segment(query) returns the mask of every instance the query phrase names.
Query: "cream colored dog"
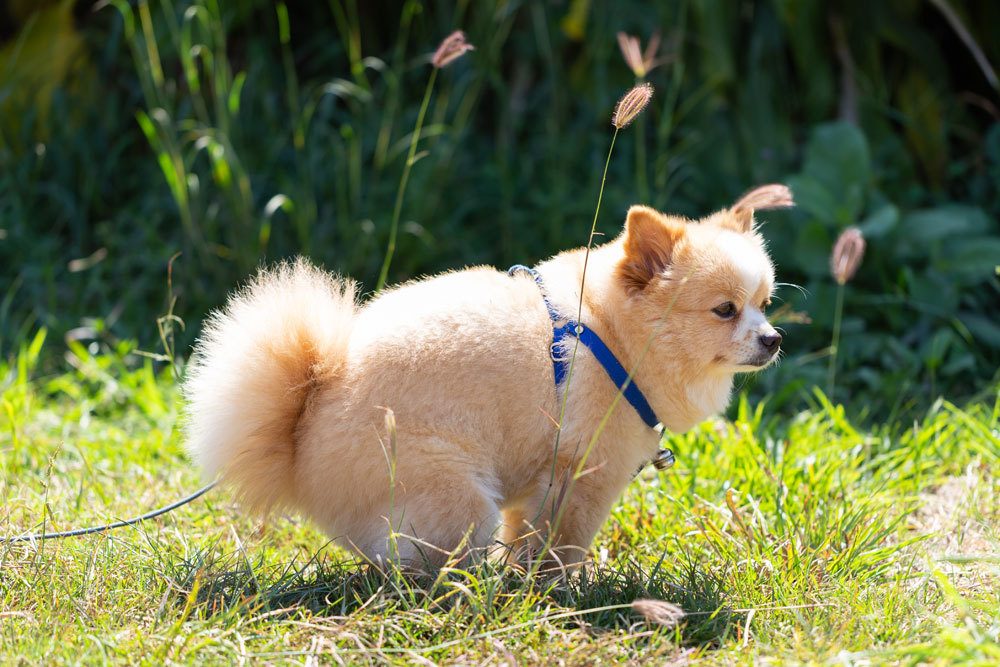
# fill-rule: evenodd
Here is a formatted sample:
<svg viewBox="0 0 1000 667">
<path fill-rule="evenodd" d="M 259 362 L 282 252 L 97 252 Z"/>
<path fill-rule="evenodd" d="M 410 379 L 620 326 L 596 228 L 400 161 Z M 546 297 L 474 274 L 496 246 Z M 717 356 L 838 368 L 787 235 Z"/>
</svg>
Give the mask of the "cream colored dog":
<svg viewBox="0 0 1000 667">
<path fill-rule="evenodd" d="M 580 346 L 571 377 L 562 428 L 555 448 L 563 387 L 555 387 L 550 352 L 554 327 L 533 277 L 480 266 L 407 283 L 359 306 L 354 282 L 336 278 L 300 260 L 263 273 L 208 319 L 184 387 L 188 403 L 187 437 L 190 450 L 210 474 L 221 473 L 253 507 L 292 506 L 314 518 L 331 535 L 375 561 L 395 558 L 412 567 L 439 565 L 445 552 L 488 547 L 495 538 L 509 545 L 532 530 L 536 542 L 548 540 L 561 560 L 580 560 L 634 472 L 657 453 L 659 437 L 627 402 L 620 401 L 595 439 L 600 424 L 619 390 L 587 348 Z M 667 429 L 681 433 L 727 406 L 735 373 L 761 369 L 777 357 L 780 338 L 763 315 L 774 285 L 773 268 L 753 221 L 753 209 L 791 206 L 791 195 L 785 186 L 767 185 L 749 193 L 731 207 L 695 223 L 640 206 L 630 208 L 622 235 L 590 252 L 580 321 L 595 331 L 627 370 Z M 576 319 L 585 255 L 583 248 L 559 254 L 537 266 L 549 299 L 562 316 Z"/>
</svg>

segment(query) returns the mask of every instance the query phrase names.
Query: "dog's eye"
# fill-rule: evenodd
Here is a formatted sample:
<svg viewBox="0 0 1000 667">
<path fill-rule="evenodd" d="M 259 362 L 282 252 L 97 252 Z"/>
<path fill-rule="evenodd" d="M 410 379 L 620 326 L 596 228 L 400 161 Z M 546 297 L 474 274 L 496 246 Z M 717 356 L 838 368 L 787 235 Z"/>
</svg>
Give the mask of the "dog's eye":
<svg viewBox="0 0 1000 667">
<path fill-rule="evenodd" d="M 714 308 L 713 311 L 716 315 L 723 319 L 732 319 L 737 313 L 736 306 L 731 302 L 726 302 Z"/>
</svg>

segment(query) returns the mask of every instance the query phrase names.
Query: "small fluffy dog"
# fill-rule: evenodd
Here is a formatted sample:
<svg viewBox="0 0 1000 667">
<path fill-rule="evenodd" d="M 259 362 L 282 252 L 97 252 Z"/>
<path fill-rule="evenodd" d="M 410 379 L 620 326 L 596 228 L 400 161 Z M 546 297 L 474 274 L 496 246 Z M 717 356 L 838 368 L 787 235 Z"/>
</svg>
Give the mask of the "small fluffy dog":
<svg viewBox="0 0 1000 667">
<path fill-rule="evenodd" d="M 354 282 L 331 276 L 301 260 L 262 272 L 208 319 L 183 388 L 188 402 L 187 445 L 210 475 L 221 474 L 252 507 L 293 506 L 315 519 L 328 533 L 373 561 L 397 560 L 416 569 L 440 564 L 447 552 L 485 548 L 497 540 L 507 545 L 548 543 L 563 562 L 581 560 L 613 504 L 638 469 L 656 455 L 660 436 L 627 401 L 619 400 L 601 429 L 600 425 L 620 390 L 593 353 L 581 344 L 570 375 L 557 387 L 553 375 L 553 318 L 577 319 L 585 254 L 582 248 L 561 253 L 537 266 L 541 285 L 527 272 L 511 274 L 482 266 L 406 283 L 360 306 Z M 666 429 L 681 433 L 727 406 L 735 373 L 761 370 L 777 357 L 781 338 L 764 315 L 774 287 L 774 270 L 754 221 L 753 210 L 792 206 L 791 193 L 782 185 L 767 185 L 749 192 L 731 207 L 695 222 L 634 205 L 628 212 L 623 233 L 590 253 L 579 321 L 595 332 L 626 370 Z M 558 439 L 563 392 L 568 381 L 568 394 Z M 558 346 L 565 355 L 575 341 L 570 336 Z"/>
</svg>

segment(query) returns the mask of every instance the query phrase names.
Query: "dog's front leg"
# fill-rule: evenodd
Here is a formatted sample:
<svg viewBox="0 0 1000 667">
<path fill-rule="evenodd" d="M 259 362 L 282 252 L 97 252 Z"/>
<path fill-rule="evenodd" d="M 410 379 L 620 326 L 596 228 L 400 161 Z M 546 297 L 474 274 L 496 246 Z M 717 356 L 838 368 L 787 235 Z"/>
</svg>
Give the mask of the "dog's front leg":
<svg viewBox="0 0 1000 667">
<path fill-rule="evenodd" d="M 618 475 L 596 468 L 575 475 L 575 469 L 565 468 L 552 478 L 548 474 L 539 483 L 539 490 L 532 500 L 519 507 L 506 510 L 503 537 L 514 557 L 532 560 L 540 555 L 554 566 L 573 569 L 585 561 L 595 535 L 609 515 L 612 505 L 629 479 L 620 480 Z"/>
</svg>

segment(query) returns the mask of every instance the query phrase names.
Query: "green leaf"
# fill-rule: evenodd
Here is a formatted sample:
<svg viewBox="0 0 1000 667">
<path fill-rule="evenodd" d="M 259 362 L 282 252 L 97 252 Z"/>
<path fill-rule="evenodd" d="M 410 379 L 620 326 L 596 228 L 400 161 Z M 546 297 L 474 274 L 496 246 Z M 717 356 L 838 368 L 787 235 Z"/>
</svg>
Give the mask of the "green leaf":
<svg viewBox="0 0 1000 667">
<path fill-rule="evenodd" d="M 927 367 L 933 370 L 940 366 L 949 350 L 955 342 L 955 334 L 949 329 L 943 328 L 936 331 L 932 337 L 922 346 L 921 354 Z"/>
<path fill-rule="evenodd" d="M 926 312 L 931 312 L 938 316 L 947 316 L 952 314 L 958 306 L 958 287 L 953 281 L 949 280 L 938 271 L 923 271 L 917 272 L 905 266 L 903 272 L 906 277 L 907 289 L 910 299 L 910 305 Z"/>
<path fill-rule="evenodd" d="M 830 214 L 841 227 L 854 224 L 863 209 L 865 197 L 871 175 L 869 148 L 864 135 L 856 126 L 845 122 L 839 122 L 819 126 L 813 133 L 806 150 L 803 173 L 818 181 L 827 191 L 835 203 Z"/>
<path fill-rule="evenodd" d="M 279 38 L 281 43 L 286 45 L 290 43 L 290 25 L 288 11 L 286 6 L 283 2 L 279 2 L 276 6 L 277 15 L 279 26 Z"/>
<path fill-rule="evenodd" d="M 30 367 L 34 367 L 36 364 L 42 347 L 46 338 L 47 333 L 47 329 L 42 326 L 36 333 L 28 347 L 27 354 L 28 363 Z"/>
<path fill-rule="evenodd" d="M 867 217 L 859 224 L 859 228 L 866 239 L 878 239 L 883 237 L 896 227 L 899 221 L 900 217 L 898 208 L 892 204 L 885 204 Z"/>
<path fill-rule="evenodd" d="M 239 112 L 241 95 L 247 76 L 245 71 L 241 71 L 235 75 L 231 89 L 229 93 L 227 104 L 230 114 L 236 116 Z"/>
<path fill-rule="evenodd" d="M 958 317 L 968 329 L 977 341 L 998 349 L 1000 349 L 1000 324 L 993 318 L 984 316 L 977 313 L 962 313 Z"/>
<path fill-rule="evenodd" d="M 951 239 L 948 241 L 935 262 L 936 268 L 956 276 L 960 276 L 977 282 L 991 278 L 994 273 L 996 263 L 1000 255 L 1000 237 L 963 237 Z"/>
<path fill-rule="evenodd" d="M 168 148 L 164 143 L 153 119 L 158 118 L 157 111 L 162 113 L 162 109 L 154 109 L 152 118 L 141 109 L 136 112 L 136 118 L 144 135 L 156 154 L 157 161 L 178 206 L 185 206 L 187 201 L 187 191 L 185 185 L 179 177 L 177 167 Z"/>
<path fill-rule="evenodd" d="M 787 184 L 791 188 L 797 208 L 830 227 L 837 225 L 834 213 L 836 206 L 836 202 L 830 191 L 820 182 L 814 178 L 803 174 L 789 178 Z"/>
<path fill-rule="evenodd" d="M 987 232 L 991 226 L 991 221 L 982 209 L 973 206 L 955 205 L 946 205 L 934 208 L 921 210 L 904 215 L 901 230 L 906 240 L 917 245 L 955 235 Z"/>
<path fill-rule="evenodd" d="M 264 218 L 271 218 L 279 210 L 283 210 L 287 215 L 294 211 L 294 202 L 284 194 L 277 194 L 268 201 L 264 209 Z"/>
<path fill-rule="evenodd" d="M 904 119 L 903 126 L 907 141 L 932 185 L 939 187 L 943 184 L 948 159 L 947 150 L 947 136 L 945 132 L 945 115 L 941 92 L 923 73 L 911 68 L 899 85 L 897 92 L 898 109 Z"/>
<path fill-rule="evenodd" d="M 794 256 L 797 267 L 810 276 L 818 276 L 827 275 L 829 271 L 829 256 L 832 246 L 832 242 L 825 227 L 817 222 L 812 222 L 803 227 L 796 239 Z"/>
</svg>

